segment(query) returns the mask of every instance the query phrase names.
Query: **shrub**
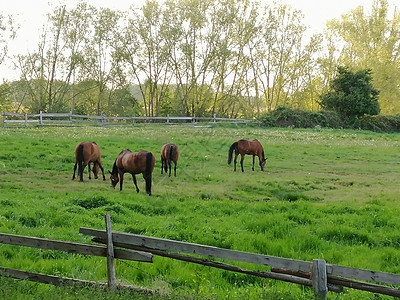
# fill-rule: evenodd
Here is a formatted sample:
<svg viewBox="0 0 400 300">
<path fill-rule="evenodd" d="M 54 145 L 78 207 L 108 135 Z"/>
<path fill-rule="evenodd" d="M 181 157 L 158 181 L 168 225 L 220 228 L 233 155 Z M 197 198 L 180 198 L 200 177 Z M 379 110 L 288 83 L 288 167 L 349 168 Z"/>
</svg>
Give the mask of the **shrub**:
<svg viewBox="0 0 400 300">
<path fill-rule="evenodd" d="M 83 200 L 77 199 L 73 201 L 74 204 L 82 207 L 86 209 L 91 209 L 100 207 L 105 206 L 109 204 L 109 202 L 105 197 L 101 196 L 94 196 L 94 197 Z"/>
<path fill-rule="evenodd" d="M 365 115 L 377 115 L 380 111 L 378 100 L 379 91 L 373 87 L 371 82 L 372 80 L 371 70 L 362 70 L 354 73 L 345 67 L 338 67 L 338 76 L 330 83 L 330 91 L 322 95 L 320 104 L 323 109 L 335 111 L 345 117 L 361 117 Z"/>
<path fill-rule="evenodd" d="M 342 117 L 339 113 L 332 111 L 325 111 L 323 110 L 314 112 L 297 109 L 293 109 L 288 107 L 279 107 L 275 110 L 267 113 L 259 118 L 261 126 L 270 127 L 282 127 L 305 128 L 310 128 L 321 127 L 338 129 L 342 128 L 351 129 L 356 129 L 369 130 L 377 132 L 400 132 L 400 115 L 394 116 L 377 115 L 375 116 L 366 115 L 358 118 L 350 117 Z"/>
<path fill-rule="evenodd" d="M 289 108 L 290 107 L 278 107 L 277 109 L 266 114 L 261 117 L 260 119 L 262 126 L 271 127 L 285 127 L 308 128 L 313 128 L 317 126 L 326 127 L 339 128 L 343 122 L 339 115 L 337 113 L 329 111 L 319 111 L 315 112 Z"/>
</svg>

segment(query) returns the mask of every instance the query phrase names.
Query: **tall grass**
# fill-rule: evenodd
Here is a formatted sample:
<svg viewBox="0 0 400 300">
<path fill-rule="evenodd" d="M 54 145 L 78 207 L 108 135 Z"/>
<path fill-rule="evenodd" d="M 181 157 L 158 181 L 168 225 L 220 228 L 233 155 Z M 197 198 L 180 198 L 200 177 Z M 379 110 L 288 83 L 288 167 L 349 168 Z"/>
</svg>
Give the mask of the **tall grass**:
<svg viewBox="0 0 400 300">
<path fill-rule="evenodd" d="M 396 134 L 382 134 L 358 131 L 323 130 L 264 129 L 252 127 L 220 127 L 208 128 L 160 126 L 130 128 L 0 128 L 0 232 L 74 241 L 89 242 L 91 238 L 78 233 L 80 227 L 104 229 L 104 213 L 111 214 L 113 230 L 179 240 L 244 251 L 304 260 L 323 258 L 329 263 L 387 272 L 400 273 L 400 226 L 398 177 L 400 169 L 400 136 Z M 293 299 L 309 299 L 313 296 L 312 289 L 291 284 L 252 277 L 156 257 L 153 264 L 117 261 L 117 277 L 120 282 L 153 288 L 166 298 Z M 72 180 L 75 146 L 82 141 L 97 141 L 102 151 L 103 165 L 106 171 L 110 169 L 118 153 L 124 149 L 153 151 L 157 160 L 153 176 L 153 195 L 149 197 L 145 193 L 143 177 L 137 175 L 140 194 L 136 193 L 130 174 L 125 176 L 124 191 L 111 189 L 109 181 L 89 179 L 85 170 L 83 183 Z M 0 245 L 0 266 L 90 280 L 106 281 L 106 265 L 104 259 L 14 246 Z M 40 297 L 85 299 L 92 291 L 52 287 L 2 278 L 0 282 L 1 291 L 5 296 L 30 299 L 35 295 Z M 245 173 L 233 172 L 233 166 L 227 166 L 228 147 L 235 141 L 242 138 L 260 140 L 268 158 L 265 172 L 251 170 L 251 157 L 247 156 L 244 163 Z M 161 165 L 159 152 L 164 142 L 176 143 L 180 151 L 176 178 L 160 174 Z M 347 289 L 345 294 L 329 294 L 331 299 L 376 299 L 373 294 Z M 124 294 L 111 296 L 107 293 L 99 297 L 127 299 L 133 295 Z M 265 267 L 240 264 L 246 268 L 269 270 Z"/>
</svg>

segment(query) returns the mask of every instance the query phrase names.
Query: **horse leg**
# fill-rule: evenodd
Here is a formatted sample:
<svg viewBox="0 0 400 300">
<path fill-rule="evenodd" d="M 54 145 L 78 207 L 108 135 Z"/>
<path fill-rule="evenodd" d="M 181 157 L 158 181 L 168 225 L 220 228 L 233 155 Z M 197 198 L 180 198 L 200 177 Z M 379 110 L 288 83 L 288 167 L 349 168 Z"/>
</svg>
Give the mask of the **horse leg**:
<svg viewBox="0 0 400 300">
<path fill-rule="evenodd" d="M 133 181 L 135 185 L 137 193 L 139 193 L 139 189 L 137 185 L 137 181 L 135 176 L 133 173 L 132 178 L 133 176 Z"/>
<path fill-rule="evenodd" d="M 88 165 L 88 168 L 89 180 L 91 180 L 91 164 L 89 161 L 87 165 Z"/>
<path fill-rule="evenodd" d="M 174 175 L 176 178 L 176 171 L 177 163 L 178 162 L 174 161 Z"/>
<path fill-rule="evenodd" d="M 97 161 L 93 163 L 93 167 L 92 171 L 93 169 L 94 178 L 97 179 L 98 179 L 98 172 L 100 167 L 98 162 Z"/>
<path fill-rule="evenodd" d="M 81 166 L 79 171 L 80 175 L 80 181 L 83 181 L 83 174 L 84 170 L 87 165 L 86 161 L 85 163 L 84 161 L 83 164 Z M 90 173 L 89 174 L 90 176 Z"/>
<path fill-rule="evenodd" d="M 101 163 L 102 162 L 98 162 L 100 168 L 102 172 L 103 177 L 103 181 L 105 181 L 106 180 L 104 172 L 104 169 Z"/>
<path fill-rule="evenodd" d="M 252 171 L 254 171 L 255 155 L 253 155 L 253 160 Z"/>
<path fill-rule="evenodd" d="M 243 173 L 244 171 L 243 166 L 244 156 L 246 155 L 241 154 L 241 159 L 240 164 L 241 162 L 241 169 Z"/>
<path fill-rule="evenodd" d="M 172 164 L 170 159 L 168 162 L 169 176 L 170 178 L 171 176 L 171 166 Z"/>
<path fill-rule="evenodd" d="M 238 154 L 235 152 L 234 166 L 234 171 L 236 171 L 236 166 Z"/>
<path fill-rule="evenodd" d="M 120 191 L 122 191 L 123 181 L 123 177 L 124 173 L 120 173 L 119 175 L 120 179 Z"/>
<path fill-rule="evenodd" d="M 74 180 L 75 179 L 75 175 L 77 167 L 77 162 L 75 162 L 74 166 L 74 170 L 72 180 Z M 78 172 L 79 174 L 79 171 Z"/>
<path fill-rule="evenodd" d="M 165 160 L 161 159 L 162 164 L 161 169 L 161 174 L 163 174 L 164 162 L 164 161 Z"/>
</svg>

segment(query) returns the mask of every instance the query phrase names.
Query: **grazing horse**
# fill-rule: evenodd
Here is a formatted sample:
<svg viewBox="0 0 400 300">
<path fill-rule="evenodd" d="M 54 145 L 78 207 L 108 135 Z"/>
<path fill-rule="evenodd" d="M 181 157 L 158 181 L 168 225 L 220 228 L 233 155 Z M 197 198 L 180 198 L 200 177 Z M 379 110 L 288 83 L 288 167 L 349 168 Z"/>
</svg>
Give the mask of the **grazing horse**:
<svg viewBox="0 0 400 300">
<path fill-rule="evenodd" d="M 179 155 L 178 147 L 175 144 L 167 143 L 162 146 L 161 151 L 161 160 L 162 164 L 161 169 L 161 174 L 163 174 L 163 170 L 164 168 L 166 174 L 167 173 L 169 169 L 169 178 L 171 175 L 171 169 L 172 161 L 174 164 L 174 175 L 176 178 L 176 170 L 177 162 Z"/>
<path fill-rule="evenodd" d="M 243 164 L 244 158 L 246 154 L 253 155 L 253 164 L 252 169 L 254 172 L 254 164 L 255 156 L 259 156 L 259 164 L 262 171 L 264 171 L 264 167 L 266 163 L 266 159 L 264 155 L 264 151 L 262 146 L 259 141 L 256 139 L 251 141 L 247 140 L 240 140 L 232 144 L 229 149 L 228 158 L 228 164 L 231 164 L 233 151 L 235 151 L 234 167 L 234 171 L 236 171 L 236 167 L 237 157 L 239 153 L 241 156 L 241 168 L 242 172 L 244 172 L 243 168 Z"/>
<path fill-rule="evenodd" d="M 93 171 L 95 179 L 99 178 L 98 177 L 98 172 L 100 167 L 102 171 L 103 180 L 105 180 L 104 170 L 101 162 L 101 158 L 100 149 L 96 142 L 83 142 L 78 144 L 75 150 L 75 160 L 74 171 L 73 175 L 72 180 L 74 180 L 77 166 L 79 166 L 78 171 L 78 176 L 80 176 L 80 181 L 83 181 L 83 172 L 86 166 L 88 166 L 89 179 L 91 179 L 91 168 L 90 164 L 93 163 Z"/>
<path fill-rule="evenodd" d="M 139 174 L 142 173 L 146 183 L 146 192 L 149 196 L 151 195 L 152 173 L 154 169 L 155 163 L 155 157 L 151 152 L 145 151 L 136 152 L 132 152 L 128 149 L 121 151 L 114 162 L 112 172 L 109 171 L 112 186 L 114 189 L 118 182 L 120 182 L 120 190 L 122 190 L 124 173 L 128 172 L 132 175 L 134 184 L 135 184 L 137 193 L 139 193 L 139 189 L 137 185 L 135 174 Z"/>
</svg>

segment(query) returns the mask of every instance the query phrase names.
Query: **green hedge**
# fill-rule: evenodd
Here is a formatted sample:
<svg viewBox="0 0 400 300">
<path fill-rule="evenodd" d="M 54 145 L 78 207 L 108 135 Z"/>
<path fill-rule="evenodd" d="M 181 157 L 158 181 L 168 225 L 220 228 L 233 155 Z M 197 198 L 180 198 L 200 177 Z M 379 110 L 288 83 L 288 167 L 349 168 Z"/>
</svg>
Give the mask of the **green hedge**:
<svg viewBox="0 0 400 300">
<path fill-rule="evenodd" d="M 322 110 L 316 112 L 297 109 L 293 109 L 288 107 L 279 107 L 275 110 L 267 113 L 260 117 L 259 120 L 262 126 L 269 127 L 281 127 L 304 128 L 316 128 L 314 127 L 355 129 L 369 130 L 379 132 L 400 132 L 400 115 L 392 116 L 383 115 L 371 116 L 366 116 L 359 118 L 344 118 L 337 113 L 332 111 L 326 111 Z"/>
</svg>

